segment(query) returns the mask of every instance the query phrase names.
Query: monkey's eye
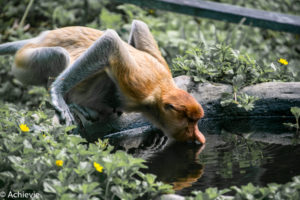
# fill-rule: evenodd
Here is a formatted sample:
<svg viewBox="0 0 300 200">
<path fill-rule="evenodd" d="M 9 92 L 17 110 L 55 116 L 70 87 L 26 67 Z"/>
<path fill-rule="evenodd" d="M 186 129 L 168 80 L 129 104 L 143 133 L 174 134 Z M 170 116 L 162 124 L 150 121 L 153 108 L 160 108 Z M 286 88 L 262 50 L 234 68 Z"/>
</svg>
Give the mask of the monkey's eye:
<svg viewBox="0 0 300 200">
<path fill-rule="evenodd" d="M 175 110 L 175 107 L 171 104 L 168 103 L 164 105 L 164 107 L 166 110 L 170 110 L 171 109 Z"/>
</svg>

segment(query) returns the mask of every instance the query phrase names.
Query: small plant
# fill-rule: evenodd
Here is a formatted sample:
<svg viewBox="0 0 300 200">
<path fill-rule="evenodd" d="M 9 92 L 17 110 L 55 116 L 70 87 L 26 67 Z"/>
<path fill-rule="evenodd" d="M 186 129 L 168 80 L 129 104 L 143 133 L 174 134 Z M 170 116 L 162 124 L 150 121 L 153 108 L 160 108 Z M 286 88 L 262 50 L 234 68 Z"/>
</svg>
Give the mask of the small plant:
<svg viewBox="0 0 300 200">
<path fill-rule="evenodd" d="M 295 124 L 291 123 L 285 123 L 283 124 L 289 127 L 294 128 L 295 128 L 298 134 L 300 126 L 299 125 L 300 112 L 300 108 L 298 107 L 292 107 L 290 110 L 293 115 L 294 115 L 296 122 Z"/>
<path fill-rule="evenodd" d="M 222 99 L 220 103 L 223 107 L 231 105 L 235 105 L 239 108 L 243 108 L 247 111 L 251 111 L 255 106 L 254 102 L 260 98 L 252 96 L 243 93 L 240 95 L 235 94 L 237 93 L 230 94 L 232 93 L 223 93 Z"/>
</svg>

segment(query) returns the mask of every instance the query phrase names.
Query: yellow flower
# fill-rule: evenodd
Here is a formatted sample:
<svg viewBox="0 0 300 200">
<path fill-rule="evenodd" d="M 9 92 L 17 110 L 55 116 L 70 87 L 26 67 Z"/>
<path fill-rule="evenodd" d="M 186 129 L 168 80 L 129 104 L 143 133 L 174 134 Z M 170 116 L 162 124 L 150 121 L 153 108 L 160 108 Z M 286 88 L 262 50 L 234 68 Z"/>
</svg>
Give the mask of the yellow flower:
<svg viewBox="0 0 300 200">
<path fill-rule="evenodd" d="M 285 59 L 281 58 L 277 60 L 279 61 L 278 62 L 284 65 L 288 65 L 288 61 Z"/>
<path fill-rule="evenodd" d="M 30 131 L 29 127 L 25 124 L 20 124 L 19 127 L 20 128 L 22 132 L 29 132 Z"/>
<path fill-rule="evenodd" d="M 93 164 L 96 170 L 101 173 L 103 170 L 103 165 L 102 167 L 99 163 L 95 162 Z"/>
<path fill-rule="evenodd" d="M 56 160 L 56 164 L 58 167 L 62 167 L 63 165 L 63 160 Z"/>
<path fill-rule="evenodd" d="M 150 9 L 149 12 L 150 14 L 154 14 L 156 12 L 152 9 Z"/>
<path fill-rule="evenodd" d="M 45 139 L 46 135 L 45 134 L 42 135 Z"/>
</svg>

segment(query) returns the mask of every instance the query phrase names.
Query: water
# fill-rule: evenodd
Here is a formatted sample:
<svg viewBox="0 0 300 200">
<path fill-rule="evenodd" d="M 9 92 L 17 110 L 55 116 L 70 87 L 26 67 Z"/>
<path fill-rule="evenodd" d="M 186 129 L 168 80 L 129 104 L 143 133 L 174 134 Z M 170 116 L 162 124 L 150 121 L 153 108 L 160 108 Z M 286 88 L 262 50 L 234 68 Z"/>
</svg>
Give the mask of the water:
<svg viewBox="0 0 300 200">
<path fill-rule="evenodd" d="M 298 141 L 294 138 L 294 131 L 291 131 L 282 125 L 282 122 L 292 121 L 294 119 L 280 118 L 256 118 L 252 119 L 245 119 L 221 121 L 208 121 L 200 123 L 200 129 L 206 136 L 207 142 L 205 146 L 192 143 L 170 143 L 168 139 L 161 134 L 152 133 L 142 139 L 138 139 L 139 145 L 134 147 L 129 145 L 124 149 L 135 156 L 144 158 L 149 169 L 142 171 L 157 174 L 157 179 L 166 183 L 172 184 L 177 194 L 186 196 L 191 194 L 191 191 L 198 190 L 204 190 L 209 187 L 227 188 L 234 185 L 238 186 L 245 185 L 251 182 L 256 185 L 263 186 L 273 182 L 280 183 L 285 183 L 292 180 L 293 176 L 300 175 L 300 146 Z"/>
<path fill-rule="evenodd" d="M 185 195 L 189 195 L 192 190 L 204 190 L 209 187 L 217 187 L 220 189 L 229 187 L 235 185 L 239 186 L 248 184 L 250 182 L 256 185 L 264 186 L 269 183 L 273 182 L 280 183 L 285 183 L 291 180 L 292 176 L 300 175 L 300 168 L 299 164 L 300 152 L 300 145 L 291 145 L 269 144 L 258 142 L 248 143 L 242 140 L 240 144 L 225 144 L 211 148 L 206 148 L 201 151 L 201 147 L 190 145 L 176 144 L 150 158 L 147 163 L 149 168 L 144 172 L 149 172 L 157 175 L 159 180 L 173 185 L 178 194 Z"/>
</svg>

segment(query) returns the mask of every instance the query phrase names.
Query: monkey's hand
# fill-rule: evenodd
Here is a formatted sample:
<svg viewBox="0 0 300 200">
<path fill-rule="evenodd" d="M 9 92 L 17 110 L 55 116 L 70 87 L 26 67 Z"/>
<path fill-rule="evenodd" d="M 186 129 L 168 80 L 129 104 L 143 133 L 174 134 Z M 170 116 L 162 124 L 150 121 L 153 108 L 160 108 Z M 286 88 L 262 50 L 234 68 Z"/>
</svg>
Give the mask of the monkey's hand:
<svg viewBox="0 0 300 200">
<path fill-rule="evenodd" d="M 58 113 L 60 121 L 65 123 L 68 126 L 76 124 L 75 120 L 68 106 L 62 96 L 56 92 L 52 90 L 51 91 L 51 98 L 52 104 L 57 113 Z"/>
</svg>

